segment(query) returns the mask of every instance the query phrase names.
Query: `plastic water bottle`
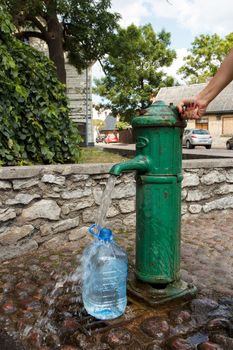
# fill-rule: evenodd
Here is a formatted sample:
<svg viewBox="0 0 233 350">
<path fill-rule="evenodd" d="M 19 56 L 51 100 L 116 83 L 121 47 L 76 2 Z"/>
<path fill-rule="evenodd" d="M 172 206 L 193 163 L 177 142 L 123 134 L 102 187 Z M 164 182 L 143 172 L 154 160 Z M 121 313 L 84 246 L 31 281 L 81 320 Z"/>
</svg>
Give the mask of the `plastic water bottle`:
<svg viewBox="0 0 233 350">
<path fill-rule="evenodd" d="M 84 307 L 88 313 L 98 319 L 102 319 L 104 320 L 117 318 L 124 313 L 127 303 L 127 296 L 126 292 L 127 284 L 127 279 L 128 261 L 127 256 L 123 249 L 114 242 L 112 232 L 110 229 L 104 228 L 100 229 L 98 234 L 95 233 L 94 228 L 98 227 L 94 224 L 88 229 L 95 237 L 94 241 L 85 249 L 82 258 L 82 280 L 83 284 L 82 289 L 82 296 Z"/>
</svg>

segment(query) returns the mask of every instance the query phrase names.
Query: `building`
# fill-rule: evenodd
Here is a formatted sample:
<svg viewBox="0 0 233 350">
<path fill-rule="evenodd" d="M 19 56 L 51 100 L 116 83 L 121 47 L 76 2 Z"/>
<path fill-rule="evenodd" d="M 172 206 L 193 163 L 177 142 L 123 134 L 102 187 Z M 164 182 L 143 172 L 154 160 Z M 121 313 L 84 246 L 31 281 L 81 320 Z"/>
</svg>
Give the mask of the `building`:
<svg viewBox="0 0 233 350">
<path fill-rule="evenodd" d="M 194 128 L 207 129 L 210 133 L 213 138 L 213 147 L 225 147 L 226 140 L 233 135 L 233 82 L 231 82 L 209 105 L 205 114 L 200 120 L 189 120 L 187 127 L 190 128 Z M 168 104 L 172 103 L 176 105 L 184 98 L 192 97 L 198 94 L 207 84 L 195 84 L 188 86 L 177 86 L 171 87 L 161 88 L 156 97 L 156 101 L 161 100 Z"/>
<path fill-rule="evenodd" d="M 91 90 L 92 82 L 92 71 L 91 66 L 80 74 L 79 75 L 75 67 L 71 65 L 66 61 L 66 85 L 67 95 L 69 103 L 70 113 L 70 118 L 78 125 L 79 129 L 81 135 L 85 141 L 86 145 L 93 145 L 93 125 L 92 121 L 93 117 L 92 112 L 92 88 Z"/>
<path fill-rule="evenodd" d="M 70 118 L 77 124 L 80 133 L 86 145 L 94 145 L 93 133 L 92 112 L 92 68 L 91 66 L 80 74 L 78 73 L 76 68 L 70 64 L 66 58 L 65 69 L 66 67 L 66 89 L 68 98 L 68 102 L 70 110 Z M 30 38 L 29 43 L 31 45 L 48 56 L 48 51 L 47 46 L 45 42 L 37 38 Z"/>
<path fill-rule="evenodd" d="M 118 137 L 118 132 L 116 129 L 117 117 L 113 117 L 111 110 L 108 109 L 104 110 L 105 109 L 96 110 L 94 106 L 93 108 L 93 121 L 100 120 L 103 122 L 103 123 L 104 124 L 97 128 L 96 126 L 94 129 L 94 139 L 96 139 L 97 135 L 100 134 L 104 134 L 105 136 L 110 135 L 117 135 Z"/>
</svg>

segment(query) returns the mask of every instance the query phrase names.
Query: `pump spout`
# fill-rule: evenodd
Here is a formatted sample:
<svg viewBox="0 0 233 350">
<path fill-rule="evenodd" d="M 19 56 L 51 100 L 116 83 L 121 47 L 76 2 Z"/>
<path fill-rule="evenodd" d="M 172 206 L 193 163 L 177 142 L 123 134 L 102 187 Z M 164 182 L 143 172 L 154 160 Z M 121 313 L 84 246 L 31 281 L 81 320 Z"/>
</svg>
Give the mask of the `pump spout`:
<svg viewBox="0 0 233 350">
<path fill-rule="evenodd" d="M 133 171 L 135 170 L 139 172 L 140 173 L 145 173 L 149 171 L 149 160 L 147 157 L 140 155 L 138 155 L 133 159 L 126 162 L 119 163 L 114 165 L 110 170 L 110 174 L 118 176 L 122 174 L 123 172 L 128 171 Z"/>
</svg>

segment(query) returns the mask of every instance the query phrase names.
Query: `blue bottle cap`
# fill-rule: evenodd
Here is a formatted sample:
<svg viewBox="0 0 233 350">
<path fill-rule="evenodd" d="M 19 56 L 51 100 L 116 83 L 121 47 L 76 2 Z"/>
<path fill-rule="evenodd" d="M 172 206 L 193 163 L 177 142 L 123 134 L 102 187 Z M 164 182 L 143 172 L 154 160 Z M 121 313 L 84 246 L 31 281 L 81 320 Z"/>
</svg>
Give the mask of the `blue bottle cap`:
<svg viewBox="0 0 233 350">
<path fill-rule="evenodd" d="M 99 240 L 109 241 L 112 240 L 113 234 L 112 236 L 112 232 L 111 230 L 106 228 L 102 228 L 100 231 L 100 232 L 98 236 Z"/>
</svg>

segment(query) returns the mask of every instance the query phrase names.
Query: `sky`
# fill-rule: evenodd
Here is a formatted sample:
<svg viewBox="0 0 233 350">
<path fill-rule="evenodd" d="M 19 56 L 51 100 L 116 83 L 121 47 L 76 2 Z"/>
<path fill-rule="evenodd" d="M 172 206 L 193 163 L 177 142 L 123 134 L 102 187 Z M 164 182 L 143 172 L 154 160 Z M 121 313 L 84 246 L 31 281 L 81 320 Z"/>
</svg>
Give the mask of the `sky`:
<svg viewBox="0 0 233 350">
<path fill-rule="evenodd" d="M 183 58 L 187 53 L 187 49 L 191 48 L 191 44 L 195 37 L 201 34 L 212 34 L 216 33 L 223 37 L 233 31 L 233 0 L 112 0 L 112 11 L 117 12 L 121 15 L 120 26 L 126 27 L 133 23 L 138 26 L 151 23 L 155 32 L 159 32 L 163 29 L 171 33 L 171 48 L 176 50 L 177 58 L 174 62 L 171 67 L 167 68 L 166 72 L 176 77 L 180 82 L 180 77 L 176 75 L 176 72 L 183 62 Z M 102 74 L 101 68 L 96 64 L 93 69 L 93 77 L 99 78 Z"/>
</svg>

